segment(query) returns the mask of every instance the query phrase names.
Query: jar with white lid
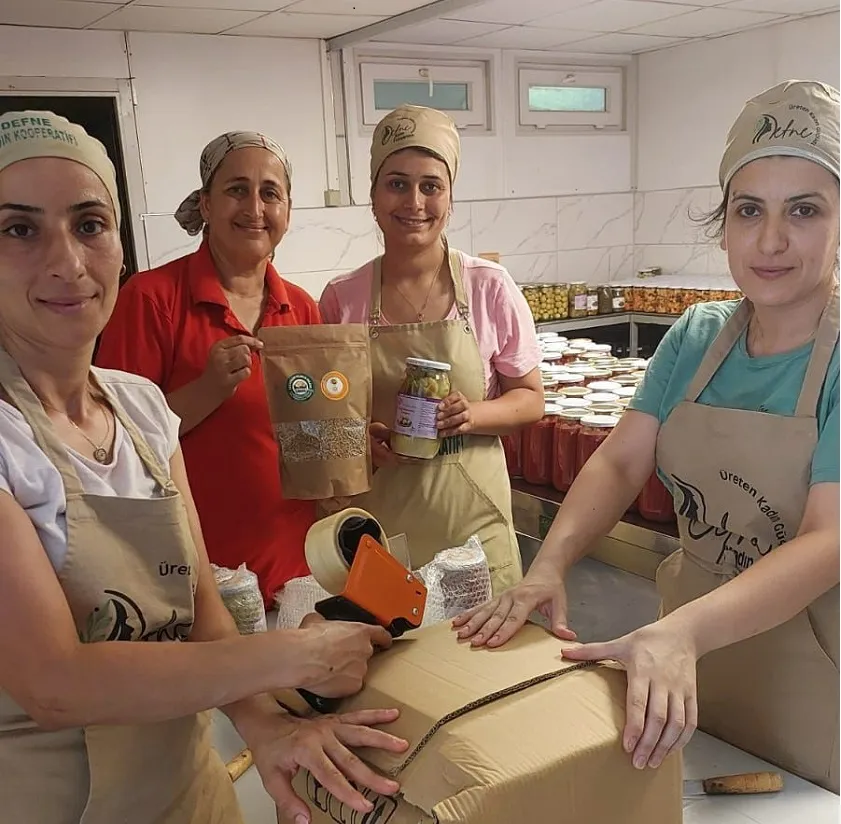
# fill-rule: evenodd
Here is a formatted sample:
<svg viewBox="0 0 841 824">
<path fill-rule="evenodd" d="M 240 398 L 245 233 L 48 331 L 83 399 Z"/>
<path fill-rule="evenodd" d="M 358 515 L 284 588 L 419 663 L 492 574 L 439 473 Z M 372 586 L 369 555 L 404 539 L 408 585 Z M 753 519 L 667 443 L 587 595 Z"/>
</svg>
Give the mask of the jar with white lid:
<svg viewBox="0 0 841 824">
<path fill-rule="evenodd" d="M 618 423 L 620 418 L 610 415 L 589 414 L 580 418 L 580 427 L 578 434 L 576 456 L 576 475 L 578 474 L 592 455 L 610 434 Z"/>
</svg>

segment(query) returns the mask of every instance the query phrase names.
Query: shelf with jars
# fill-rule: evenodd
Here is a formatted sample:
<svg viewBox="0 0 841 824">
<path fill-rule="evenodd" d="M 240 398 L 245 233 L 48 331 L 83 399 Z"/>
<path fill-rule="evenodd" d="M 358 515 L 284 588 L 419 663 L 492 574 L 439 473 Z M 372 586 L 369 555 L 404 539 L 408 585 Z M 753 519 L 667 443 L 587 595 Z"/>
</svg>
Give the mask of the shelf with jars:
<svg viewBox="0 0 841 824">
<path fill-rule="evenodd" d="M 515 529 L 524 535 L 541 541 L 563 497 L 588 460 L 602 444 L 625 412 L 645 374 L 647 361 L 634 357 L 618 357 L 610 345 L 598 343 L 587 337 L 568 338 L 552 331 L 540 331 L 539 336 L 543 359 L 540 367 L 545 396 L 545 412 L 541 420 L 519 432 L 506 435 L 503 442 L 514 499 Z M 675 515 L 671 495 L 656 476 L 652 476 L 617 528 L 625 537 L 617 540 L 648 548 L 648 552 L 673 551 L 676 539 Z M 639 574 L 649 574 L 656 557 L 643 555 L 647 565 Z"/>
</svg>

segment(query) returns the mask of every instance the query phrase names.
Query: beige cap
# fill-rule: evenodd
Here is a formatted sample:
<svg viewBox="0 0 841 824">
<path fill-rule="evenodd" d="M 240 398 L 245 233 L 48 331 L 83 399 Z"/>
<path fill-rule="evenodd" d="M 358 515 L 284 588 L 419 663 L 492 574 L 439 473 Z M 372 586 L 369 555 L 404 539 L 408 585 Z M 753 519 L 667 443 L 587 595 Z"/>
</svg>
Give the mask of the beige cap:
<svg viewBox="0 0 841 824">
<path fill-rule="evenodd" d="M 109 193 L 118 225 L 120 221 L 120 208 L 115 169 L 102 143 L 88 134 L 83 127 L 49 111 L 37 111 L 27 110 L 6 112 L 0 116 L 0 171 L 19 161 L 42 157 L 51 157 L 69 159 L 88 167 L 99 177 Z"/>
<path fill-rule="evenodd" d="M 427 150 L 444 162 L 449 172 L 451 183 L 455 182 L 459 166 L 460 152 L 460 138 L 454 122 L 447 114 L 435 109 L 412 105 L 404 105 L 392 111 L 379 122 L 374 132 L 371 148 L 371 183 L 375 181 L 384 161 L 393 153 L 408 148 L 418 148 Z"/>
<path fill-rule="evenodd" d="M 748 101 L 728 134 L 727 144 L 719 171 L 719 180 L 723 190 L 735 173 L 748 163 L 760 158 L 772 156 L 790 156 L 803 158 L 818 163 L 839 178 L 839 91 L 821 82 L 789 80 L 767 90 Z"/>
</svg>

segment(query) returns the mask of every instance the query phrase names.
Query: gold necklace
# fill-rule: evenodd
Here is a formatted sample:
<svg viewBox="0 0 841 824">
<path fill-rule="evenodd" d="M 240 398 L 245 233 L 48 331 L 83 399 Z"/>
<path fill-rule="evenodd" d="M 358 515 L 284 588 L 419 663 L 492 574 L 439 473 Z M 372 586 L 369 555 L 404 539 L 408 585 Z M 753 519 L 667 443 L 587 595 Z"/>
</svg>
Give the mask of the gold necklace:
<svg viewBox="0 0 841 824">
<path fill-rule="evenodd" d="M 431 282 L 425 299 L 419 311 L 414 304 L 404 293 L 397 283 L 393 284 L 398 293 L 417 315 L 417 322 L 420 323 L 424 320 L 425 314 L 431 295 L 432 290 L 435 284 L 447 258 L 445 254 Z"/>
<path fill-rule="evenodd" d="M 58 409 L 42 399 L 41 400 L 42 405 L 63 416 L 93 448 L 93 457 L 96 462 L 100 464 L 106 464 L 108 461 L 109 451 L 105 446 L 109 441 L 111 434 L 111 426 L 109 417 L 102 406 L 92 394 L 90 396 L 103 416 L 106 424 L 106 433 L 104 439 L 98 444 L 92 440 L 72 418 L 64 411 Z"/>
</svg>

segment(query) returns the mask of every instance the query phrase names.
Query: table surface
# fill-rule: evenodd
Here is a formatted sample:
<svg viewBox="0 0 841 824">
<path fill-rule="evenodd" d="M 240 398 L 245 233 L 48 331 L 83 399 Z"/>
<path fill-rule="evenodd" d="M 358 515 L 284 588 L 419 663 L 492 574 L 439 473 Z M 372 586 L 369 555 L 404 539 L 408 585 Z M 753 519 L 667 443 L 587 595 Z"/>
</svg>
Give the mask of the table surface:
<svg viewBox="0 0 841 824">
<path fill-rule="evenodd" d="M 684 800 L 684 824 L 796 824 L 839 824 L 839 797 L 790 774 L 778 770 L 784 777 L 784 790 L 778 794 L 761 796 L 726 796 L 693 798 Z M 696 779 L 728 774 L 776 769 L 772 765 L 699 731 L 693 737 L 684 752 L 684 774 L 686 779 Z M 235 784 L 246 824 L 277 824 L 275 807 L 263 788 L 257 771 L 252 766 Z M 226 717 L 220 713 L 214 715 L 214 739 L 221 756 L 227 762 L 243 748 L 243 743 Z"/>
</svg>

